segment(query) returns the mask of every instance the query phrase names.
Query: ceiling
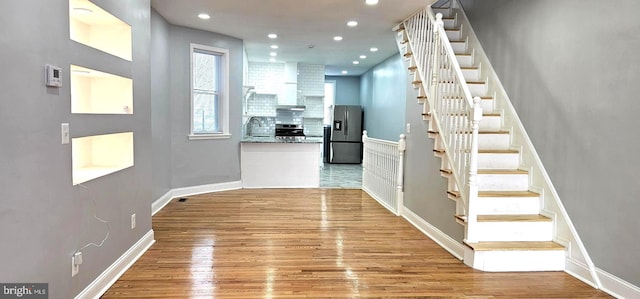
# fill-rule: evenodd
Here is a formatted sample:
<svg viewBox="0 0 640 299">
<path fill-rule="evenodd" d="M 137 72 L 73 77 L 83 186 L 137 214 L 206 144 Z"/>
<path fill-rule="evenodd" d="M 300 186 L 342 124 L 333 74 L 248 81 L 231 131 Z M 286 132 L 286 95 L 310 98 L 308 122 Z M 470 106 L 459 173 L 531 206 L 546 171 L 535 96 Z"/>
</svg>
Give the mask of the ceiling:
<svg viewBox="0 0 640 299">
<path fill-rule="evenodd" d="M 249 61 L 266 62 L 270 60 L 270 52 L 277 52 L 276 62 L 295 62 L 325 65 L 326 75 L 342 75 L 340 71 L 347 70 L 349 75 L 360 75 L 398 51 L 394 38 L 393 27 L 432 1 L 426 0 L 380 0 L 376 6 L 365 5 L 365 0 L 185 0 L 151 0 L 152 7 L 166 19 L 169 23 L 223 34 L 244 40 Z M 201 13 L 207 13 L 212 17 L 208 20 L 203 20 L 196 17 Z M 358 22 L 357 27 L 348 27 L 346 23 L 352 19 Z M 278 33 L 278 38 L 273 40 L 266 37 L 270 33 Z M 343 36 L 343 41 L 334 41 L 333 36 Z M 379 48 L 377 52 L 370 52 L 371 47 Z M 279 49 L 273 50 L 269 46 L 278 45 Z M 367 59 L 360 59 L 359 55 L 366 55 Z M 358 65 L 353 64 L 357 59 Z"/>
</svg>

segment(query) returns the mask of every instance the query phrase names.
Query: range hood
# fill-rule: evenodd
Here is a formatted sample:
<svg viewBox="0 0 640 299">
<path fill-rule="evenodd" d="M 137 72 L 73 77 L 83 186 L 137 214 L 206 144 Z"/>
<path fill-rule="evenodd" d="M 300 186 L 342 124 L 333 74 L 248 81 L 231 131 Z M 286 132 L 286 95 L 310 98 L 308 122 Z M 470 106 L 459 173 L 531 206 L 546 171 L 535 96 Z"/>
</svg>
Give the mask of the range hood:
<svg viewBox="0 0 640 299">
<path fill-rule="evenodd" d="M 285 62 L 284 81 L 284 89 L 283 98 L 278 100 L 278 105 L 297 105 L 297 94 L 298 88 L 297 84 L 298 70 L 298 62 Z"/>
</svg>

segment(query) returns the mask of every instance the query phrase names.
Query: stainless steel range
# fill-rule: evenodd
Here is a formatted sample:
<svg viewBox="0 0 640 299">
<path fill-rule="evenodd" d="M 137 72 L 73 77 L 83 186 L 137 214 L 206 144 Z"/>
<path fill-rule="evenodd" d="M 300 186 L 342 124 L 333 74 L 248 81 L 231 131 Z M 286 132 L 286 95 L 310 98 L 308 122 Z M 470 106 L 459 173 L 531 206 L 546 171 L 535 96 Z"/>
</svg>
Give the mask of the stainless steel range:
<svg viewBox="0 0 640 299">
<path fill-rule="evenodd" d="M 276 124 L 275 133 L 275 138 L 277 139 L 294 141 L 304 139 L 306 138 L 302 125 L 296 124 Z"/>
</svg>

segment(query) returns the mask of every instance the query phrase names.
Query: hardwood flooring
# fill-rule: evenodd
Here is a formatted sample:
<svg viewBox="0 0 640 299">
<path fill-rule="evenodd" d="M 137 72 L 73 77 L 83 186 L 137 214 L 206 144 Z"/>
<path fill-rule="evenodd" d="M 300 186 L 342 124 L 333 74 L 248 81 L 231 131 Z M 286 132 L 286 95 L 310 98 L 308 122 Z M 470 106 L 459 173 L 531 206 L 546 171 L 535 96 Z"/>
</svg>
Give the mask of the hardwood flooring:
<svg viewBox="0 0 640 299">
<path fill-rule="evenodd" d="M 184 202 L 173 201 L 153 217 L 156 243 L 104 294 L 103 298 L 368 298 L 373 297 L 398 298 L 604 298 L 609 296 L 562 272 L 504 273 L 479 272 L 466 266 L 404 220 L 391 214 L 361 190 L 339 189 L 278 189 L 274 190 L 240 190 L 193 196 Z"/>
</svg>

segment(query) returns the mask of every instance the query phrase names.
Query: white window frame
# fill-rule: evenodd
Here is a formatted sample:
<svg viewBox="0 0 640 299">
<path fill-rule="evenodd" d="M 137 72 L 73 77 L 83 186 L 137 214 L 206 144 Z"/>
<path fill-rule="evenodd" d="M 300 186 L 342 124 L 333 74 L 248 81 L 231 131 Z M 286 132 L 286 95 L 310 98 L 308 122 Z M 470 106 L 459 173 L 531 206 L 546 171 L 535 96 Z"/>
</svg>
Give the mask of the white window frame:
<svg viewBox="0 0 640 299">
<path fill-rule="evenodd" d="M 189 140 L 220 139 L 229 139 L 231 136 L 229 126 L 229 50 L 224 48 L 220 48 L 191 43 L 190 46 L 190 76 L 190 114 L 189 118 L 190 124 L 190 131 L 188 136 Z M 200 51 L 209 52 L 216 55 L 220 55 L 220 74 L 219 121 L 221 129 L 221 133 L 194 133 L 193 126 L 194 93 L 193 86 L 193 57 L 194 51 Z"/>
</svg>

